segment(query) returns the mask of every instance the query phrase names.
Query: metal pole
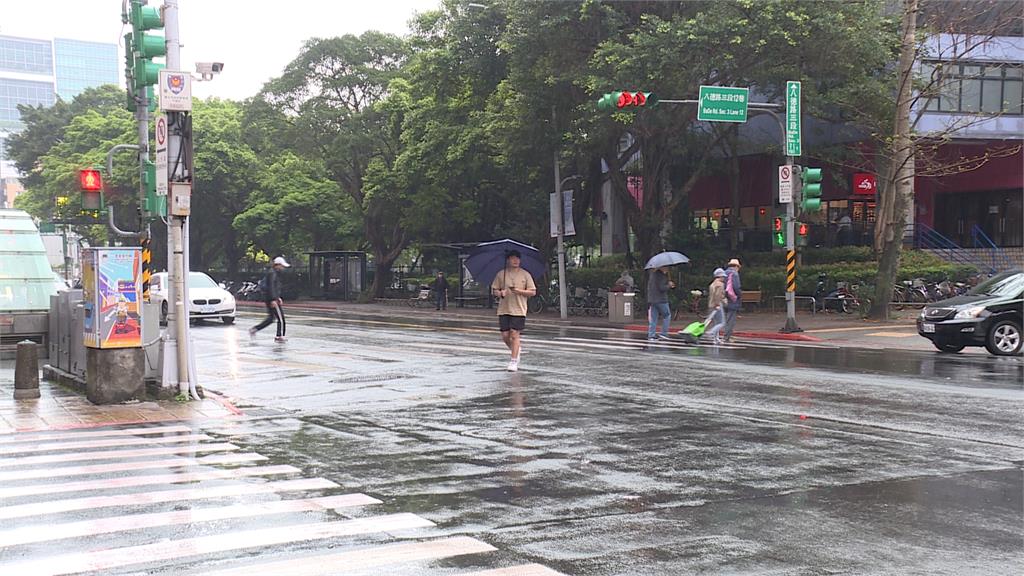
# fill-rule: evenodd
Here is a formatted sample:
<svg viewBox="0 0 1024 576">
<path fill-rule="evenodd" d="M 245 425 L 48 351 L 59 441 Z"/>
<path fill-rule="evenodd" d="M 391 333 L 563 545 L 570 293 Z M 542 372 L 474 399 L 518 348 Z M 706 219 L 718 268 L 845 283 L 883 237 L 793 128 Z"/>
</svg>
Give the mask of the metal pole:
<svg viewBox="0 0 1024 576">
<path fill-rule="evenodd" d="M 564 220 L 559 161 L 559 147 L 557 143 L 553 154 L 554 166 L 555 196 L 557 225 L 557 245 L 559 292 L 559 302 L 560 318 L 564 320 L 568 317 L 567 308 L 566 271 L 565 260 L 564 233 Z M 556 128 L 556 114 L 553 107 L 552 112 L 552 126 Z"/>
</svg>

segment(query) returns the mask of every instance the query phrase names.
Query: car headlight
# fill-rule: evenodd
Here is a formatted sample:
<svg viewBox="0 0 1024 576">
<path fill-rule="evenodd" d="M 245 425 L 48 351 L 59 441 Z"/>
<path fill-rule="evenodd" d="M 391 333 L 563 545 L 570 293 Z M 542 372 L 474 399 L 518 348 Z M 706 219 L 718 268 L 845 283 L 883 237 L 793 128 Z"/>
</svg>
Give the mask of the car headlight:
<svg viewBox="0 0 1024 576">
<path fill-rule="evenodd" d="M 926 319 L 927 314 L 926 314 L 928 310 L 923 308 L 919 316 L 922 320 Z"/>
<path fill-rule="evenodd" d="M 985 307 L 981 306 L 976 306 L 959 311 L 955 316 L 955 319 L 971 319 L 979 317 L 985 310 Z"/>
</svg>

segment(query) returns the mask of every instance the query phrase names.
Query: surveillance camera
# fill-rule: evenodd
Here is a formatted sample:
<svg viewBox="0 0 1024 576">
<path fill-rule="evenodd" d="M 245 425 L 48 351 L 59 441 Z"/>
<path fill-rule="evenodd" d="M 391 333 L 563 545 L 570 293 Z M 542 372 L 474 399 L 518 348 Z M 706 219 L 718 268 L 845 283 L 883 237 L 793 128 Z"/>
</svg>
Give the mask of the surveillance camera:
<svg viewBox="0 0 1024 576">
<path fill-rule="evenodd" d="M 220 62 L 198 62 L 196 65 L 196 71 L 201 74 L 204 78 L 216 74 L 220 73 L 223 69 L 224 64 Z"/>
</svg>

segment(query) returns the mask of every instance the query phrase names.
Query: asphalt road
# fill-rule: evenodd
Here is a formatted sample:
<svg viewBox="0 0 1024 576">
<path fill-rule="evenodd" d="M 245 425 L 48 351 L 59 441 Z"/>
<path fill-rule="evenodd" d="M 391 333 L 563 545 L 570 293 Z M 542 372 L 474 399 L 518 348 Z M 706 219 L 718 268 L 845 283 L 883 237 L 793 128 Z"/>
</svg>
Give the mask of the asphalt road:
<svg viewBox="0 0 1024 576">
<path fill-rule="evenodd" d="M 510 554 L 570 574 L 770 573 L 775 574 L 1016 574 L 1024 572 L 1022 492 L 1024 449 L 1024 364 L 1020 359 L 785 343 L 742 343 L 714 348 L 671 342 L 648 344 L 642 334 L 598 329 L 527 328 L 521 372 L 505 372 L 507 354 L 492 326 L 469 323 L 425 324 L 386 319 L 347 321 L 330 316 L 291 316 L 288 344 L 273 345 L 269 328 L 250 344 L 241 328 L 209 326 L 196 329 L 204 384 L 250 407 L 279 409 L 299 421 L 297 434 L 268 435 L 279 456 L 383 500 L 390 511 L 418 513 L 438 524 L 445 533 L 474 535 Z"/>
</svg>

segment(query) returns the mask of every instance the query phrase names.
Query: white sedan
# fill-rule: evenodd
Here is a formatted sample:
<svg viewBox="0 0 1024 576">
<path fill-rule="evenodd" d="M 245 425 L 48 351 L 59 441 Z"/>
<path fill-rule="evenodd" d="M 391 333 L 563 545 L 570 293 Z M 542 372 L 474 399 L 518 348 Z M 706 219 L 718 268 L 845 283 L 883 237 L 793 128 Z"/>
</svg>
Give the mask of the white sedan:
<svg viewBox="0 0 1024 576">
<path fill-rule="evenodd" d="M 189 319 L 195 321 L 205 319 L 219 318 L 224 324 L 232 324 L 235 320 L 236 306 L 234 297 L 206 274 L 201 272 L 190 272 L 188 288 L 191 301 L 189 305 Z M 158 302 L 160 306 L 162 323 L 166 322 L 168 311 L 168 276 L 166 272 L 154 273 L 151 279 L 150 296 L 152 302 Z"/>
</svg>

